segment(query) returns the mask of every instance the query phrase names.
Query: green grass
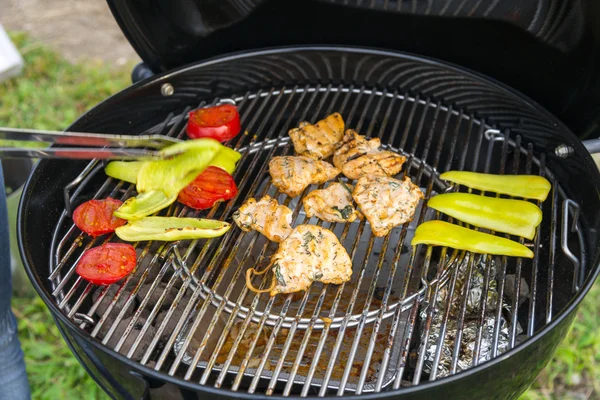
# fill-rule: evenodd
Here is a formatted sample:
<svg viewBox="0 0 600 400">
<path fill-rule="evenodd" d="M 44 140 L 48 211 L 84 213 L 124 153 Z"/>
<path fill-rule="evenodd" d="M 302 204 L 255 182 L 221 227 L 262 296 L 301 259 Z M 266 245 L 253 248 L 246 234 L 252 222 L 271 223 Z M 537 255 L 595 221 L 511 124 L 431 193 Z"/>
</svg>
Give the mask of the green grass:
<svg viewBox="0 0 600 400">
<path fill-rule="evenodd" d="M 33 399 L 108 399 L 108 397 L 102 390 L 90 377 L 72 354 L 59 333 L 46 307 L 40 298 L 30 299 L 24 299 L 14 298 L 13 303 L 13 309 L 19 324 L 19 334 L 22 346 L 26 359 L 26 366 Z"/>
<path fill-rule="evenodd" d="M 91 107 L 112 94 L 129 85 L 130 66 L 115 70 L 98 63 L 72 65 L 47 48 L 21 34 L 11 34 L 12 38 L 24 56 L 26 67 L 23 75 L 7 82 L 0 83 L 0 126 L 47 129 L 63 129 Z M 26 356 L 27 370 L 35 399 L 102 399 L 107 398 L 72 355 L 60 335 L 48 311 L 40 299 L 35 300 L 14 298 L 13 307 L 19 321 L 19 333 Z M 597 283 L 585 300 L 569 335 L 560 346 L 554 358 L 523 398 L 534 400 L 543 399 L 600 398 L 600 283 Z"/>
<path fill-rule="evenodd" d="M 129 85 L 132 64 L 116 70 L 96 62 L 81 64 L 71 64 L 60 57 L 57 53 L 19 33 L 12 33 L 11 38 L 20 50 L 25 62 L 25 68 L 22 75 L 11 80 L 0 83 L 0 126 L 56 130 L 64 129 L 80 115 L 99 102 Z M 40 299 L 14 298 L 13 307 L 19 322 L 19 333 L 25 355 L 28 375 L 34 399 L 104 399 L 108 398 L 90 377 L 73 356 L 60 335 L 48 311 Z"/>
<path fill-rule="evenodd" d="M 597 281 L 582 303 L 575 321 L 567 337 L 558 348 L 554 358 L 542 372 L 530 390 L 523 395 L 522 400 L 555 399 L 595 399 L 600 398 L 600 281 Z"/>
</svg>

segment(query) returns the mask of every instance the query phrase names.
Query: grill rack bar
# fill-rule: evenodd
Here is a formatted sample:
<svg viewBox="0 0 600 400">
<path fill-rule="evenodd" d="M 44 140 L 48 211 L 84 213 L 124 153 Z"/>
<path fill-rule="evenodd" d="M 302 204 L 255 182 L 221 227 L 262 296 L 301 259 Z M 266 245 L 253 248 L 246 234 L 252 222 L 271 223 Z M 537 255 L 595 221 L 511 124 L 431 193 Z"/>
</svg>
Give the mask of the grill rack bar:
<svg viewBox="0 0 600 400">
<path fill-rule="evenodd" d="M 279 96 L 301 93 L 304 100 L 306 94 L 310 94 L 310 101 L 315 101 L 320 94 L 334 93 L 334 101 L 330 102 L 328 113 L 331 112 L 340 94 L 345 94 L 341 109 L 345 109 L 352 96 L 355 96 L 347 121 L 353 120 L 361 102 L 366 97 L 365 111 L 374 106 L 377 114 L 384 108 L 386 115 L 380 128 L 380 135 L 386 128 L 395 102 L 399 99 L 401 112 L 397 113 L 393 126 L 393 134 L 390 140 L 392 142 L 404 117 L 404 113 L 407 103 L 412 103 L 401 139 L 401 148 L 405 147 L 411 136 L 411 122 L 417 117 L 419 133 L 426 121 L 431 121 L 425 117 L 428 110 L 434 110 L 435 115 L 434 122 L 430 128 L 430 134 L 426 141 L 426 149 L 421 159 L 426 159 L 434 136 L 434 128 L 437 124 L 439 113 L 444 112 L 443 134 L 437 143 L 436 153 L 441 153 L 451 118 L 458 118 L 459 123 L 454 125 L 456 134 L 452 138 L 451 152 L 452 156 L 448 157 L 445 170 L 449 168 L 453 161 L 453 154 L 462 122 L 466 120 L 469 124 L 467 130 L 468 142 L 475 126 L 479 126 L 477 138 L 477 148 L 481 147 L 484 138 L 490 142 L 488 149 L 488 156 L 492 154 L 490 150 L 494 143 L 501 141 L 503 146 L 503 155 L 508 146 L 512 148 L 516 145 L 507 131 L 500 140 L 495 137 L 491 140 L 482 134 L 486 126 L 484 122 L 476 120 L 472 115 L 466 115 L 461 109 L 455 110 L 439 103 L 433 103 L 428 99 L 422 100 L 418 97 L 412 97 L 395 92 L 391 93 L 363 87 L 358 88 L 327 85 L 323 86 L 318 85 L 314 87 L 273 89 L 267 92 L 247 93 L 242 98 L 234 97 L 242 112 L 242 120 L 246 121 L 253 106 L 262 102 L 248 126 L 252 127 L 263 113 L 267 103 L 264 99 L 283 98 Z M 164 331 L 178 304 L 185 294 L 191 294 L 182 316 L 169 338 L 166 345 L 155 362 L 152 354 L 160 339 L 160 333 L 156 335 L 149 347 L 144 353 L 141 363 L 146 365 L 153 362 L 157 371 L 170 366 L 169 372 L 172 376 L 179 372 L 184 352 L 180 352 L 174 360 L 170 360 L 169 351 L 176 342 L 178 334 L 183 332 L 186 318 L 205 314 L 208 308 L 213 305 L 214 297 L 206 293 L 203 286 L 194 286 L 196 273 L 202 267 L 204 271 L 202 280 L 206 280 L 220 269 L 216 265 L 220 258 L 217 254 L 206 268 L 198 264 L 202 256 L 198 257 L 190 269 L 187 265 L 188 259 L 194 255 L 194 250 L 199 241 L 191 243 L 186 249 L 185 255 L 181 256 L 178 245 L 172 246 L 162 246 L 158 251 L 129 296 L 126 304 L 112 323 L 108 337 L 104 338 L 103 343 L 107 343 L 125 314 L 126 310 L 134 305 L 134 300 L 140 288 L 149 275 L 149 270 L 158 262 L 166 258 L 169 262 L 162 264 L 162 268 L 158 275 L 162 278 L 172 267 L 180 273 L 170 276 L 166 287 L 161 293 L 157 302 L 153 307 L 140 333 L 127 353 L 128 358 L 133 356 L 158 313 L 168 291 L 174 288 L 176 283 L 181 282 L 176 299 L 168 309 L 168 314 L 158 328 L 159 332 Z M 429 294 L 424 297 L 415 296 L 408 307 L 396 307 L 390 311 L 389 321 L 393 328 L 383 334 L 391 345 L 385 348 L 381 369 L 378 374 L 373 388 L 366 390 L 365 381 L 370 361 L 365 362 L 360 371 L 358 384 L 353 387 L 347 385 L 349 372 L 345 372 L 345 377 L 339 386 L 330 388 L 337 389 L 338 394 L 343 394 L 349 391 L 361 392 L 374 390 L 379 391 L 386 387 L 384 376 L 386 371 L 390 365 L 398 365 L 397 372 L 392 379 L 394 388 L 398 388 L 406 383 L 403 379 L 404 374 L 410 366 L 407 361 L 413 332 L 419 332 L 418 321 L 418 311 L 435 303 L 435 296 L 440 296 L 441 291 L 449 281 L 450 291 L 449 297 L 453 295 L 458 277 L 458 269 L 454 268 L 444 279 L 429 282 L 425 279 L 423 284 Z M 59 259 L 60 250 L 68 243 L 67 239 L 74 234 L 75 230 L 71 227 L 61 241 L 54 245 L 56 261 L 51 264 L 54 268 L 51 274 L 55 297 L 68 316 L 78 323 L 82 329 L 89 329 L 90 324 L 95 326 L 92 330 L 92 336 L 96 336 L 105 322 L 109 319 L 109 315 L 115 307 L 120 297 L 124 295 L 125 289 L 132 280 L 132 276 L 128 277 L 119 288 L 108 309 L 100 320 L 94 325 L 94 315 L 99 305 L 107 295 L 108 289 L 103 290 L 101 295 L 92 305 L 87 313 L 77 312 L 85 303 L 92 289 L 91 285 L 86 285 L 82 290 L 80 279 L 76 279 L 65 295 L 64 290 L 72 280 L 74 266 L 62 277 L 62 271 L 66 264 Z M 77 180 L 81 181 L 68 187 L 69 191 L 76 187 L 73 196 L 67 196 L 67 189 L 65 193 L 70 201 L 77 198 L 93 176 L 102 167 L 93 161 Z M 152 288 L 142 302 L 116 347 L 118 351 L 122 348 L 128 335 L 141 315 L 145 305 L 149 303 L 149 299 L 157 290 L 159 279 L 154 278 Z M 309 394 L 311 385 L 315 383 L 314 376 L 317 370 L 318 360 L 323 350 L 324 340 L 319 340 L 321 347 L 310 366 L 309 374 L 301 387 L 301 393 L 304 397 Z M 183 117 L 185 113 L 178 117 L 169 116 L 163 124 L 163 128 L 170 128 L 169 135 L 183 136 Z M 530 144 L 527 150 L 520 148 L 520 137 L 517 135 L 518 148 L 521 153 L 527 153 L 528 164 L 536 163 L 543 173 L 545 169 L 543 157 L 539 161 L 533 157 L 533 149 Z M 243 376 L 247 375 L 246 370 L 252 351 L 250 351 L 244 362 L 246 366 L 238 370 L 234 383 L 234 390 L 240 389 Z M 562 189 L 555 190 L 556 186 L 553 187 L 551 215 L 557 215 L 556 208 L 558 204 L 558 198 L 565 198 Z M 311 326 L 304 327 L 303 346 L 302 352 L 305 351 L 309 338 L 315 326 L 314 314 L 310 320 Z M 291 394 L 295 387 L 293 376 L 298 370 L 298 363 L 295 362 L 292 377 L 281 391 L 285 394 Z M 500 320 L 501 310 L 497 309 L 494 327 L 494 343 L 497 344 L 500 330 Z M 215 386 L 220 387 L 224 382 L 228 367 L 215 370 L 218 374 Z M 424 363 L 420 362 L 415 369 L 416 373 L 412 380 L 414 384 L 419 384 Z M 196 369 L 200 365 L 197 360 L 188 366 L 188 372 L 183 379 L 191 379 Z M 249 389 L 250 393 L 256 391 L 261 380 L 259 374 L 255 374 Z M 287 296 L 278 321 L 287 313 L 292 300 L 292 296 Z M 551 320 L 553 312 L 550 292 L 547 296 L 548 300 L 546 313 L 547 320 Z M 457 372 L 457 359 L 459 347 L 455 346 L 452 361 L 452 373 Z M 467 283 L 471 281 L 474 265 L 473 259 L 470 257 L 467 270 Z M 210 369 L 205 369 L 200 381 L 207 385 L 211 376 Z M 365 123 L 367 112 L 360 113 L 359 122 L 355 125 L 359 131 Z M 433 371 L 438 371 L 436 367 L 442 358 L 440 345 L 435 356 Z M 188 211 L 184 208 L 175 206 L 168 212 L 183 215 Z M 277 373 L 271 379 L 270 392 L 275 393 L 277 389 Z M 143 260 L 150 252 L 152 245 L 148 244 L 143 249 L 139 259 Z M 486 293 L 491 280 L 490 273 L 490 265 L 488 261 L 485 288 Z M 208 254 L 211 245 L 210 241 L 203 244 L 200 255 Z M 511 348 L 515 345 L 516 328 L 515 324 L 511 324 L 512 331 L 511 338 Z M 383 308 L 376 314 L 375 323 L 378 329 L 382 319 Z M 478 349 L 481 349 L 482 331 L 481 319 L 478 328 Z M 376 128 L 375 117 L 368 125 L 367 131 L 369 135 Z M 377 331 L 370 335 L 369 345 L 372 350 L 377 336 Z M 518 264 L 518 272 L 515 281 L 515 289 L 519 289 L 521 268 Z M 504 288 L 504 281 L 506 273 L 506 265 L 503 261 L 504 268 L 501 277 L 501 294 Z M 398 262 L 401 252 L 397 248 L 393 256 L 395 267 Z M 321 330 L 320 335 L 326 337 L 334 328 L 328 327 Z M 235 146 L 237 149 L 243 148 L 244 137 L 240 137 Z M 324 395 L 329 394 L 327 385 L 322 385 L 319 394 Z M 465 165 L 467 151 L 463 151 L 459 164 Z M 474 153 L 473 166 L 477 168 L 479 151 Z M 225 214 L 231 211 L 234 201 L 229 201 L 226 206 Z M 257 131 L 262 131 L 268 118 L 261 118 L 262 122 Z M 413 141 L 412 153 L 416 153 L 419 139 Z M 127 198 L 134 189 L 131 185 L 122 197 Z M 311 109 L 310 102 L 304 109 L 304 115 L 300 118 L 305 119 L 307 110 Z M 258 335 L 265 325 L 262 324 L 254 338 L 254 344 L 258 339 Z M 535 304 L 530 304 L 529 312 L 531 316 L 535 311 Z M 344 288 L 340 285 L 337 294 L 338 302 Z M 269 116 L 277 107 L 277 101 L 271 105 Z M 99 197 L 105 195 L 104 188 L 97 192 L 95 196 Z M 194 314 L 193 309 L 197 308 L 202 303 L 201 313 Z M 377 280 L 373 279 L 370 288 L 371 296 Z M 512 321 L 517 321 L 517 312 L 513 311 L 511 315 Z M 325 286 L 318 297 L 324 302 Z M 422 168 L 417 171 L 418 180 L 422 178 L 423 172 Z M 327 96 L 323 96 L 320 102 L 321 107 L 326 103 Z M 424 107 L 426 111 L 418 117 L 419 107 Z M 209 216 L 215 215 L 219 207 L 209 211 Z M 293 119 L 293 115 L 286 120 L 288 129 Z M 516 157 L 513 167 L 518 170 L 518 161 L 520 157 Z M 231 364 L 234 351 L 230 350 L 228 359 Z M 430 174 L 430 187 L 435 180 L 434 174 Z M 556 224 L 550 227 L 555 239 Z M 436 379 L 436 372 L 431 372 L 429 379 Z M 490 158 L 486 157 L 486 169 L 489 169 Z M 235 313 L 230 313 L 229 321 L 234 321 Z M 263 146 L 267 141 L 260 142 L 256 141 L 256 146 Z M 407 164 L 410 170 L 416 163 L 412 161 Z M 275 127 L 273 123 L 269 135 L 275 133 Z M 123 188 L 114 188 L 111 193 L 117 193 Z M 555 256 L 555 251 L 551 250 L 550 255 L 551 261 Z M 295 111 L 300 107 L 302 100 L 296 103 Z M 551 249 L 556 247 L 554 238 L 550 245 Z M 189 339 L 198 326 L 197 324 L 190 332 Z M 464 293 L 468 293 L 469 285 L 463 287 Z M 271 338 L 277 336 L 277 331 L 273 329 Z M 549 173 L 548 177 L 556 185 L 556 181 Z M 535 328 L 533 322 L 528 327 L 528 331 Z M 437 165 L 439 155 L 435 159 L 433 170 Z M 402 228 L 403 239 L 406 234 L 406 227 Z M 553 282 L 552 278 L 549 272 L 548 280 L 549 284 Z M 388 98 L 390 103 L 386 109 L 384 105 Z M 284 112 L 282 108 L 279 119 L 283 119 Z M 309 291 L 304 294 L 303 299 L 308 299 Z M 343 231 L 348 234 L 349 227 L 345 226 Z M 481 301 L 482 308 L 486 307 L 487 302 Z M 438 338 L 438 343 L 443 343 L 442 335 Z M 321 108 L 315 112 L 315 117 L 320 114 Z M 257 187 L 259 182 L 254 182 L 252 187 Z M 362 318 L 362 330 L 366 320 Z M 244 320 L 250 322 L 248 314 Z M 67 249 L 66 258 L 71 256 Z M 288 333 L 290 338 L 294 337 L 293 333 Z M 79 235 L 79 240 L 84 239 L 83 235 Z M 90 242 L 87 247 L 91 247 L 94 242 Z M 496 354 L 496 346 L 494 345 L 494 357 Z M 190 346 L 188 341 L 183 348 Z M 289 96 L 288 105 L 293 97 Z M 273 305 L 272 298 L 268 307 Z M 276 330 L 282 329 L 281 323 Z M 104 183 L 108 187 L 110 180 Z M 431 248 L 427 252 L 431 257 Z M 389 298 L 389 292 L 386 296 L 386 302 Z M 498 301 L 498 305 L 502 298 L 502 293 Z M 463 314 L 459 322 L 464 320 Z M 415 259 L 413 253 L 410 259 Z M 265 313 L 259 319 L 264 319 Z M 198 323 L 203 318 L 197 318 Z M 343 336 L 338 331 L 338 337 Z M 427 344 L 421 341 L 421 346 Z M 407 323 L 402 327 L 401 322 Z M 354 343 L 358 343 L 358 336 Z M 249 168 L 246 174 L 253 169 Z M 233 101 L 226 99 L 220 101 Z M 517 295 L 514 302 L 518 301 Z M 443 329 L 448 329 L 445 324 Z M 478 362 L 477 356 L 474 363 Z M 58 239 L 60 235 L 54 235 Z M 70 208 L 68 203 L 66 209 Z M 354 351 L 352 358 L 356 355 Z M 484 133 L 488 134 L 489 129 Z M 424 269 L 423 274 L 427 275 Z M 265 367 L 264 362 L 261 368 Z M 536 251 L 536 261 L 538 256 Z M 406 286 L 408 281 L 405 279 Z M 350 370 L 349 366 L 346 371 Z"/>
</svg>

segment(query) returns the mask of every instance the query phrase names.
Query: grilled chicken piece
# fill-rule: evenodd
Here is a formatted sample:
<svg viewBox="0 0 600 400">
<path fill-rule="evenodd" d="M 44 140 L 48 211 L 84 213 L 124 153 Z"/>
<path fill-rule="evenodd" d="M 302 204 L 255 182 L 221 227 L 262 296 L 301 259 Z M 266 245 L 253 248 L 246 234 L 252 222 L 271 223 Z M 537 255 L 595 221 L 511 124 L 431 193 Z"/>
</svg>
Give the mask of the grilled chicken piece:
<svg viewBox="0 0 600 400">
<path fill-rule="evenodd" d="M 321 159 L 326 158 L 332 155 L 335 149 L 335 145 L 342 140 L 344 133 L 344 121 L 339 113 L 334 113 L 313 125 L 307 122 L 301 122 L 298 127 L 290 130 L 289 134 L 293 143 L 296 153 L 316 159 Z"/>
<path fill-rule="evenodd" d="M 256 230 L 272 241 L 281 242 L 292 233 L 291 221 L 292 223 L 292 210 L 285 206 L 279 205 L 277 201 L 266 194 L 258 203 L 254 198 L 249 198 L 233 215 L 233 219 L 242 230 L 247 232 L 252 230 Z"/>
<path fill-rule="evenodd" d="M 405 157 L 391 151 L 378 149 L 381 144 L 378 138 L 367 140 L 364 136 L 360 135 L 353 130 L 349 129 L 345 133 L 343 142 L 338 145 L 333 157 L 333 162 L 336 167 L 341 170 L 344 175 L 350 179 L 358 179 L 362 176 L 393 176 L 400 172 L 402 166 L 406 159 Z"/>
<path fill-rule="evenodd" d="M 269 170 L 273 183 L 281 192 L 286 194 L 291 197 L 298 196 L 307 187 L 312 184 L 319 184 L 324 183 L 336 177 L 341 172 L 328 163 L 320 160 L 315 160 L 309 157 L 303 156 L 278 156 L 272 158 L 269 163 Z"/>
<path fill-rule="evenodd" d="M 315 216 L 323 220 L 331 222 L 352 222 L 358 218 L 362 219 L 362 214 L 353 207 L 352 191 L 353 189 L 352 185 L 336 182 L 331 184 L 326 189 L 315 190 L 309 193 L 303 200 L 303 205 L 308 218 Z"/>
<path fill-rule="evenodd" d="M 418 186 L 412 183 L 409 177 L 405 177 L 403 181 L 388 177 L 374 177 L 364 176 L 359 179 L 353 192 L 353 197 L 362 212 L 370 223 L 373 234 L 379 237 L 387 235 L 394 227 L 412 220 L 417 206 L 420 200 L 424 198 L 424 195 Z"/>
<path fill-rule="evenodd" d="M 273 285 L 269 292 L 271 296 L 281 293 L 290 293 L 308 289 L 313 281 L 319 281 L 324 283 L 339 284 L 350 280 L 352 273 L 352 262 L 346 250 L 332 231 L 313 225 L 299 225 L 293 231 L 279 246 L 277 251 L 272 258 L 273 280 Z"/>
<path fill-rule="evenodd" d="M 374 138 L 367 141 L 364 135 L 360 135 L 355 131 L 349 128 L 345 133 L 342 142 L 336 147 L 333 158 L 334 165 L 339 169 L 347 162 L 352 159 L 355 159 L 365 154 L 376 150 L 380 147 L 381 143 L 379 138 Z"/>
</svg>

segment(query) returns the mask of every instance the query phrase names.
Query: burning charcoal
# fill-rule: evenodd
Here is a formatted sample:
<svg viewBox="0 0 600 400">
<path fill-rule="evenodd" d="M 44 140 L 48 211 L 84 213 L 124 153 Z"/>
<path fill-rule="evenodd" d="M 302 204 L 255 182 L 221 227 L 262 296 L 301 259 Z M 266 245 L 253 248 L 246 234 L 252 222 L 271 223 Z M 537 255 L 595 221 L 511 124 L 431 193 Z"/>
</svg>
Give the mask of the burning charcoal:
<svg viewBox="0 0 600 400">
<path fill-rule="evenodd" d="M 505 276 L 505 285 L 504 290 L 506 297 L 510 302 L 511 305 L 515 299 L 515 281 L 516 277 L 513 273 Z M 520 281 L 519 294 L 518 306 L 521 306 L 526 300 L 529 296 L 529 287 L 525 279 L 521 277 Z"/>
<path fill-rule="evenodd" d="M 105 295 L 96 310 L 98 316 L 102 317 L 115 297 L 119 289 L 119 284 L 114 284 L 109 286 Z M 124 288 L 111 311 L 111 315 L 117 316 L 124 306 L 132 292 Z M 99 287 L 92 293 L 92 298 L 95 303 L 105 289 L 104 287 Z M 123 318 L 127 318 L 131 316 L 135 307 L 135 300 L 124 313 Z"/>
<path fill-rule="evenodd" d="M 163 282 L 159 282 L 154 291 L 150 294 L 150 298 L 146 306 L 152 308 L 156 304 L 166 288 L 167 284 Z M 161 309 L 165 309 L 171 306 L 174 300 L 177 293 L 176 289 L 172 288 L 166 293 L 164 300 L 161 305 Z M 137 298 L 141 303 L 147 295 L 152 285 L 150 282 L 141 286 L 137 294 Z"/>
<path fill-rule="evenodd" d="M 126 355 L 137 338 L 145 323 L 146 319 L 140 315 L 120 349 L 119 352 Z M 152 325 L 150 325 L 144 335 L 137 347 L 132 357 L 133 360 L 137 361 L 141 360 L 154 337 L 156 330 Z M 128 317 L 130 318 L 123 319 L 118 325 L 108 341 L 107 346 L 111 348 L 114 348 L 123 336 L 133 317 Z M 108 333 L 110 326 L 104 325 L 100 330 L 102 337 Z"/>
</svg>

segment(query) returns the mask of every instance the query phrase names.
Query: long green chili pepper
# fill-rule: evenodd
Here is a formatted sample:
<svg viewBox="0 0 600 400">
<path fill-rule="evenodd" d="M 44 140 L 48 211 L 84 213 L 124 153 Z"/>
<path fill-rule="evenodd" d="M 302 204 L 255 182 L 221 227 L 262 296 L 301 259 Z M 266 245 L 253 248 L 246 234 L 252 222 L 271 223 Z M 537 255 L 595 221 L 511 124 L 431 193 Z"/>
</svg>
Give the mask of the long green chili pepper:
<svg viewBox="0 0 600 400">
<path fill-rule="evenodd" d="M 135 179 L 138 196 L 126 200 L 121 207 L 114 212 L 115 216 L 127 220 L 138 219 L 154 213 L 172 204 L 177 198 L 179 193 L 210 165 L 223 166 L 228 169 L 234 167 L 241 157 L 240 153 L 223 145 L 215 139 L 203 138 L 178 143 L 161 150 L 166 155 L 176 155 L 168 159 L 143 162 L 134 166 L 140 166 Z M 133 172 L 124 173 L 121 169 L 124 165 L 115 164 L 111 172 L 116 174 L 115 170 L 119 170 L 122 178 L 133 180 Z"/>
<path fill-rule="evenodd" d="M 131 183 L 137 183 L 137 176 L 143 164 L 147 163 L 149 161 L 111 161 L 105 168 L 105 172 L 108 176 Z M 221 168 L 226 171 L 231 175 L 235 171 L 237 163 L 241 157 L 237 156 L 232 156 L 232 152 L 219 152 L 210 162 L 209 166 L 215 166 Z"/>
<path fill-rule="evenodd" d="M 445 246 L 456 249 L 469 251 L 474 253 L 532 258 L 534 254 L 529 248 L 515 241 L 462 227 L 444 221 L 434 220 L 425 222 L 417 227 L 411 245 L 423 244 L 439 246 Z"/>
<path fill-rule="evenodd" d="M 115 230 L 116 235 L 122 240 L 131 242 L 152 240 L 165 241 L 172 241 L 203 238 L 212 238 L 221 236 L 230 229 L 230 224 L 222 221 L 195 218 L 163 217 L 151 216 L 131 221 Z"/>
<path fill-rule="evenodd" d="M 497 198 L 464 193 L 448 193 L 434 196 L 428 202 L 428 207 L 439 211 L 447 215 L 469 224 L 494 231 L 520 236 L 531 240 L 535 235 L 536 228 L 542 222 L 542 212 L 539 207 L 529 201 Z"/>
<path fill-rule="evenodd" d="M 440 175 L 441 179 L 463 185 L 470 188 L 518 197 L 533 199 L 544 201 L 547 197 L 551 188 L 551 184 L 546 178 L 535 175 L 500 175 L 474 172 L 464 171 L 448 171 Z"/>
</svg>

